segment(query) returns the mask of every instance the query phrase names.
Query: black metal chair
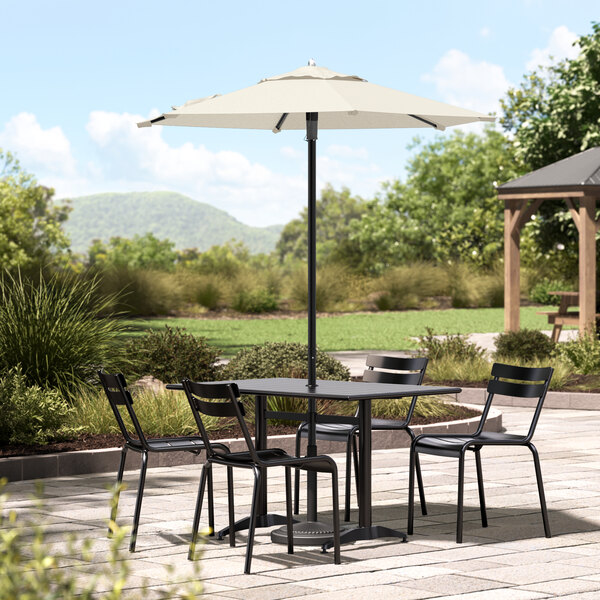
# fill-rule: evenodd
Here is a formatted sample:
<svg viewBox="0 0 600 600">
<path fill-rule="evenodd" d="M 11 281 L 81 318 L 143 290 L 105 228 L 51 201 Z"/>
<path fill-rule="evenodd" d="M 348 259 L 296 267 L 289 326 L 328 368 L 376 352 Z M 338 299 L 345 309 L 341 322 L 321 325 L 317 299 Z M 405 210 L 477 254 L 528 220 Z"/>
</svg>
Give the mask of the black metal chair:
<svg viewBox="0 0 600 600">
<path fill-rule="evenodd" d="M 193 524 L 192 537 L 188 557 L 193 561 L 198 535 L 198 529 L 206 481 L 210 475 L 213 463 L 227 467 L 227 476 L 229 515 L 229 529 L 230 545 L 235 546 L 234 502 L 232 468 L 237 467 L 252 469 L 254 476 L 254 485 L 249 523 L 244 573 L 250 573 L 259 492 L 264 468 L 281 466 L 285 469 L 287 531 L 288 553 L 293 554 L 293 531 L 291 481 L 291 468 L 328 473 L 332 475 L 334 563 L 340 565 L 340 532 L 337 467 L 335 461 L 328 456 L 302 457 L 294 457 L 279 449 L 256 450 L 244 419 L 245 411 L 240 399 L 238 386 L 234 383 L 198 383 L 183 379 L 183 386 L 193 411 L 198 419 L 201 434 L 207 450 L 207 460 L 202 470 Z M 247 445 L 248 451 L 227 453 L 220 452 L 216 444 L 211 443 L 205 427 L 202 423 L 202 415 L 221 418 L 237 419 Z M 213 515 L 209 514 L 209 527 L 214 530 Z"/>
<path fill-rule="evenodd" d="M 429 359 L 422 357 L 418 358 L 369 355 L 366 360 L 367 369 L 363 372 L 363 382 L 370 382 L 421 385 L 427 365 Z M 351 467 L 353 458 L 357 495 L 359 487 L 357 439 L 359 432 L 358 426 L 344 423 L 316 423 L 317 440 L 346 442 L 346 468 L 344 521 L 350 521 Z M 405 420 L 372 419 L 372 430 L 402 430 L 407 432 L 413 441 L 415 436 L 409 425 L 415 408 L 418 396 L 412 398 Z M 304 421 L 298 428 L 296 436 L 296 455 L 300 455 L 302 438 L 306 438 L 308 434 L 308 424 Z M 422 514 L 427 514 L 420 468 L 417 457 L 417 472 Z M 297 470 L 295 477 L 295 492 L 294 513 L 299 514 L 299 498 L 300 474 Z M 374 369 L 386 369 L 382 371 Z"/>
<path fill-rule="evenodd" d="M 417 457 L 420 453 L 441 456 L 455 457 L 459 459 L 456 543 L 462 543 L 463 519 L 464 458 L 467 450 L 472 450 L 475 454 L 482 526 L 487 528 L 487 519 L 480 452 L 483 446 L 505 446 L 512 445 L 529 447 L 533 456 L 545 536 L 551 537 L 538 452 L 531 440 L 534 433 L 553 372 L 553 368 L 528 368 L 495 363 L 491 372 L 492 377 L 487 386 L 488 395 L 477 430 L 474 434 L 420 435 L 412 442 L 410 456 L 408 523 L 407 530 L 408 534 L 413 534 L 414 508 L 414 474 Z M 527 433 L 523 435 L 483 431 L 484 425 L 493 401 L 496 395 L 526 398 L 539 398 Z"/>
<path fill-rule="evenodd" d="M 117 510 L 127 451 L 132 450 L 142 455 L 141 469 L 129 548 L 130 552 L 134 552 L 136 544 L 149 452 L 162 452 L 186 451 L 199 454 L 205 447 L 201 437 L 193 436 L 170 438 L 146 438 L 133 407 L 133 399 L 127 387 L 126 381 L 122 373 L 114 374 L 99 371 L 98 375 L 105 391 L 125 441 L 122 450 L 117 479 L 116 495 L 111 513 L 111 522 L 116 520 Z M 214 511 L 212 499 L 212 481 L 209 481 L 209 509 L 212 515 Z M 126 424 L 130 420 L 135 433 L 131 434 Z M 225 445 L 218 444 L 223 452 L 229 451 Z"/>
</svg>

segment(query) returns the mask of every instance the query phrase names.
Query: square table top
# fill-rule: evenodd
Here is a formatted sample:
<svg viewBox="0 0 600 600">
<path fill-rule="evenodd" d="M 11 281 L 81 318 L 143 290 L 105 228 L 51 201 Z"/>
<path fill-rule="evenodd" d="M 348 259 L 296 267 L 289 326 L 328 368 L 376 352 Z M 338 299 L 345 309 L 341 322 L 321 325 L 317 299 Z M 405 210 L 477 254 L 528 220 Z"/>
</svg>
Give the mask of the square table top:
<svg viewBox="0 0 600 600">
<path fill-rule="evenodd" d="M 323 399 L 348 400 L 373 399 L 395 398 L 409 396 L 435 395 L 459 393 L 462 388 L 454 387 L 400 384 L 342 381 L 324 380 L 317 380 L 317 388 L 309 389 L 307 385 L 307 379 L 287 378 L 266 378 L 258 379 L 234 380 L 242 394 L 297 397 Z"/>
</svg>

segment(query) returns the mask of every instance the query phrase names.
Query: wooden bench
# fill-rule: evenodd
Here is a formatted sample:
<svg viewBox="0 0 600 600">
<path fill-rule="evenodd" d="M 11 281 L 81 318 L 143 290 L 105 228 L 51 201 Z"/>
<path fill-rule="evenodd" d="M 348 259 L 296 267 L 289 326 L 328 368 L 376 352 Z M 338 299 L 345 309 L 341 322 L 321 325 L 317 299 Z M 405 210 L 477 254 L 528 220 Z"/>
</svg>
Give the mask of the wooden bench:
<svg viewBox="0 0 600 600">
<path fill-rule="evenodd" d="M 579 302 L 579 293 L 574 291 L 556 291 L 547 293 L 550 295 L 560 296 L 561 300 L 559 307 L 557 311 L 540 311 L 536 313 L 547 315 L 548 323 L 553 325 L 551 337 L 552 341 L 558 342 L 563 325 L 579 325 L 579 321 L 580 315 L 579 311 L 568 312 L 568 308 L 572 306 L 578 306 Z M 600 318 L 600 314 L 596 314 L 596 318 Z"/>
</svg>

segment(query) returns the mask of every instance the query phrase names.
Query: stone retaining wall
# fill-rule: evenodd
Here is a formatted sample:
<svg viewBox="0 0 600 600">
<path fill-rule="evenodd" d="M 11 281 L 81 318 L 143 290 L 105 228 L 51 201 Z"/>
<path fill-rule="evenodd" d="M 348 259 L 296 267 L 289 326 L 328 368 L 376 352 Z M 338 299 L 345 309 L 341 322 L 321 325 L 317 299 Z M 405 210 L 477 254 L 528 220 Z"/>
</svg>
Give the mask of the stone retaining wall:
<svg viewBox="0 0 600 600">
<path fill-rule="evenodd" d="M 4 477 L 11 481 L 16 481 L 107 472 L 116 474 L 119 464 L 121 448 L 108 448 L 51 454 L 4 458 L 0 459 L 0 477 Z M 411 427 L 417 436 L 422 433 L 469 433 L 474 432 L 479 421 L 479 416 L 471 419 Z M 163 467 L 204 462 L 204 454 L 197 456 L 187 452 L 170 452 L 166 453 L 150 453 L 148 467 Z M 375 450 L 410 446 L 410 437 L 403 431 L 374 431 L 372 435 L 372 447 Z M 285 435 L 268 437 L 268 446 L 282 448 L 291 454 L 295 454 L 295 435 Z M 502 428 L 502 413 L 494 408 L 488 417 L 485 429 L 499 432 Z M 319 441 L 319 452 L 325 454 L 345 452 L 345 448 L 341 443 Z M 138 469 L 140 465 L 140 454 L 129 450 L 126 463 L 126 470 Z M 246 450 L 245 440 L 237 439 L 223 440 L 233 452 Z"/>
</svg>

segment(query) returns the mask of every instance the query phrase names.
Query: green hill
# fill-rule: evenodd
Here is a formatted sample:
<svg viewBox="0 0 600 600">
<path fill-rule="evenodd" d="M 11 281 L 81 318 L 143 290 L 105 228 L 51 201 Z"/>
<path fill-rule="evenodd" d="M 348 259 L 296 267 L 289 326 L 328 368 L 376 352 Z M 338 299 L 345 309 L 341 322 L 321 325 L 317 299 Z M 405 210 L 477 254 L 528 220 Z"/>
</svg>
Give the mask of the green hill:
<svg viewBox="0 0 600 600">
<path fill-rule="evenodd" d="M 233 239 L 244 242 L 252 253 L 273 251 L 283 226 L 278 225 L 262 228 L 245 225 L 224 211 L 174 192 L 133 192 L 129 193 L 104 193 L 71 199 L 72 210 L 64 228 L 70 239 L 73 252 L 84 253 L 93 239 L 101 239 L 107 241 L 114 236 L 130 238 L 150 232 L 160 239 L 170 239 L 178 249 L 197 248 L 203 251 L 214 245 L 221 245 Z"/>
</svg>

